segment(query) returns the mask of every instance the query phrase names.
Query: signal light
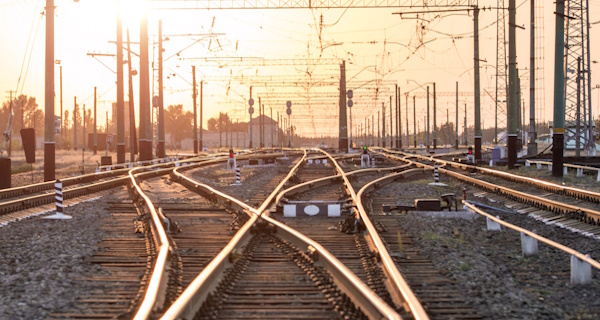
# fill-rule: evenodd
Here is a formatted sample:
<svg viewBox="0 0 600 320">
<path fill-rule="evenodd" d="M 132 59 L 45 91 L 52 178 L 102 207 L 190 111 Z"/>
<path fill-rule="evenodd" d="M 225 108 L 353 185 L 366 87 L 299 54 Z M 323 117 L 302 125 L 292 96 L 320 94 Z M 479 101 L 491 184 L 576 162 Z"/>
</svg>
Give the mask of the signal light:
<svg viewBox="0 0 600 320">
<path fill-rule="evenodd" d="M 232 149 L 230 149 L 229 152 L 229 158 L 234 158 L 234 154 Z"/>
<path fill-rule="evenodd" d="M 473 154 L 472 146 L 471 148 L 469 145 L 468 150 L 468 154 L 471 155 Z"/>
</svg>

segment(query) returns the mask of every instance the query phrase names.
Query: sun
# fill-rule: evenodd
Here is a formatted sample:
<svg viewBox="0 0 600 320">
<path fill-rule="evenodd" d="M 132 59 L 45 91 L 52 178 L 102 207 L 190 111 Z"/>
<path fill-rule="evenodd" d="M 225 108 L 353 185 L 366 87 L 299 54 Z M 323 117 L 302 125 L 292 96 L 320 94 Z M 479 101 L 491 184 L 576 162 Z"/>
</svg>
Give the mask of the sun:
<svg viewBox="0 0 600 320">
<path fill-rule="evenodd" d="M 124 28 L 125 27 L 138 28 L 145 11 L 149 8 L 149 0 L 118 0 L 119 11 L 121 15 Z"/>
</svg>

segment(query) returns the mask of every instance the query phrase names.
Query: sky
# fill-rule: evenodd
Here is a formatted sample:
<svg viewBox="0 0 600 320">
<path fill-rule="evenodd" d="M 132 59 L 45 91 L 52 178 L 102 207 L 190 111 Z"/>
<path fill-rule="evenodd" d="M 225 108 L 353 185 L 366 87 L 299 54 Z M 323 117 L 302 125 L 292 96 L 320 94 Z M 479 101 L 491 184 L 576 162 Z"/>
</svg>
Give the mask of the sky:
<svg viewBox="0 0 600 320">
<path fill-rule="evenodd" d="M 463 95 L 459 98 L 460 126 L 466 104 L 468 123 L 473 124 L 473 15 L 462 12 L 430 13 L 417 15 L 405 13 L 424 10 L 418 7 L 414 9 L 375 8 L 319 9 L 149 10 L 149 33 L 154 42 L 158 37 L 158 19 L 163 20 L 163 34 L 170 39 L 164 42 L 165 74 L 165 105 L 183 104 L 185 110 L 192 110 L 192 65 L 196 65 L 196 79 L 204 82 L 204 127 L 209 118 L 226 111 L 234 121 L 247 121 L 250 84 L 255 102 L 260 96 L 267 114 L 285 114 L 285 101 L 292 101 L 292 122 L 301 134 L 316 136 L 337 134 L 339 61 L 346 60 L 347 89 L 355 90 L 352 123 L 354 128 L 372 117 L 376 119 L 384 104 L 389 122 L 389 98 L 396 84 L 400 87 L 402 116 L 405 117 L 405 92 L 409 92 L 409 126 L 412 133 L 412 95 L 417 93 L 416 108 L 418 127 L 423 128 L 426 111 L 425 88 L 436 82 L 438 127 L 448 117 L 454 122 L 456 81 Z M 93 88 L 97 86 L 99 123 L 104 123 L 104 113 L 116 99 L 116 58 L 108 56 L 93 58 L 88 53 L 116 53 L 116 0 L 55 0 L 55 58 L 61 62 L 56 65 L 56 115 L 60 107 L 59 68 L 63 68 L 63 109 L 72 111 L 74 97 L 88 108 L 93 107 Z M 0 89 L 7 99 L 10 90 L 36 97 L 40 107 L 44 107 L 44 67 L 45 37 L 44 0 L 0 0 L 0 46 Z M 483 128 L 493 126 L 496 64 L 496 10 L 480 10 L 481 107 Z M 537 101 L 540 121 L 552 120 L 555 11 L 554 2 L 537 0 L 543 7 L 544 18 L 543 69 L 536 71 L 544 86 Z M 529 0 L 517 1 L 517 51 L 527 116 L 529 105 Z M 150 6 L 143 0 L 120 0 L 124 28 L 130 28 L 131 42 L 139 42 L 139 21 L 143 7 Z M 592 60 L 598 60 L 597 26 L 593 23 L 590 32 Z M 590 0 L 590 23 L 600 21 L 600 0 Z M 593 90 L 591 99 L 595 118 L 600 112 L 599 90 Z M 271 64 L 277 59 L 286 59 L 287 65 L 258 66 L 259 58 Z M 133 78 L 135 106 L 139 100 L 139 76 Z M 600 82 L 595 76 L 598 64 L 592 64 L 592 87 Z M 496 7 L 496 1 L 480 0 L 480 7 Z M 154 46 L 149 58 L 157 62 L 157 50 Z M 134 55 L 132 67 L 139 71 L 139 60 Z M 132 43 L 132 52 L 139 53 L 138 43 Z M 232 63 L 235 57 L 242 57 L 245 63 Z M 155 95 L 159 85 L 153 84 Z M 305 85 L 310 78 L 313 84 Z"/>
</svg>

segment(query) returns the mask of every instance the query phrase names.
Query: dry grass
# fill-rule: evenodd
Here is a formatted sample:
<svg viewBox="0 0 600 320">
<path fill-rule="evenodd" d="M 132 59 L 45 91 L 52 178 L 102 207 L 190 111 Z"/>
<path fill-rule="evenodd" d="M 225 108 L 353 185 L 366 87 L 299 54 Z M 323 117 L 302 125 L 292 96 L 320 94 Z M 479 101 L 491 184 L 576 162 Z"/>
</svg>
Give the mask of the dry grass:
<svg viewBox="0 0 600 320">
<path fill-rule="evenodd" d="M 71 150 L 57 150 L 55 155 L 56 161 L 56 168 L 55 175 L 57 179 L 81 175 L 82 173 L 82 161 L 85 165 L 84 173 L 93 173 L 100 162 L 100 158 L 106 154 L 103 152 L 99 152 L 94 156 L 92 151 L 87 151 L 82 155 L 81 148 L 77 151 Z M 44 160 L 44 154 L 43 150 L 36 150 L 35 163 L 31 164 L 27 164 L 23 151 L 13 151 L 11 160 L 11 186 L 16 187 L 34 183 L 38 183 L 43 182 Z M 109 153 L 115 163 L 116 160 L 116 153 Z M 33 168 L 33 176 L 30 169 Z"/>
</svg>

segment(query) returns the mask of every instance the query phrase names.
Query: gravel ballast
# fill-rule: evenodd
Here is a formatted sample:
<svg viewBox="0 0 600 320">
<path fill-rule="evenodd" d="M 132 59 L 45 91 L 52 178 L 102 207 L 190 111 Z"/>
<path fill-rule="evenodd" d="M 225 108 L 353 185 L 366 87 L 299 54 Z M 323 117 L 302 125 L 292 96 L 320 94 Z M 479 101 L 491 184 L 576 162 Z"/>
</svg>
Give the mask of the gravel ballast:
<svg viewBox="0 0 600 320">
<path fill-rule="evenodd" d="M 0 229 L 0 311 L 0 319 L 47 319 L 50 314 L 73 308 L 73 299 L 92 289 L 87 286 L 90 282 L 80 281 L 76 279 L 100 273 L 100 267 L 89 261 L 97 250 L 96 244 L 100 242 L 104 233 L 101 229 L 102 220 L 109 215 L 107 210 L 108 202 L 127 195 L 125 188 L 94 201 L 80 203 L 66 208 L 65 213 L 74 217 L 69 220 L 53 220 L 43 219 L 44 215 L 8 224 Z"/>
<path fill-rule="evenodd" d="M 570 255 L 539 242 L 539 255 L 523 258 L 519 233 L 505 228 L 500 231 L 487 231 L 485 218 L 479 217 L 472 221 L 453 218 L 433 218 L 414 212 L 394 215 L 401 226 L 401 234 L 412 235 L 421 255 L 431 260 L 441 273 L 453 280 L 458 290 L 464 294 L 464 299 L 488 319 L 600 319 L 600 282 L 598 270 L 592 269 L 592 284 L 584 286 L 571 286 L 570 281 Z M 504 220 L 579 251 L 590 254 L 596 261 L 600 256 L 600 243 L 595 239 L 537 221 L 524 214 L 485 210 Z M 373 192 L 372 199 L 395 197 L 401 203 L 410 204 L 408 195 L 419 194 L 419 198 L 437 198 L 444 193 L 460 191 L 462 186 L 455 181 L 441 180 L 450 186 L 441 188 L 429 186 L 431 177 L 387 185 L 386 189 Z M 381 214 L 381 208 L 374 208 L 376 214 Z"/>
</svg>

